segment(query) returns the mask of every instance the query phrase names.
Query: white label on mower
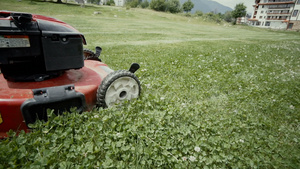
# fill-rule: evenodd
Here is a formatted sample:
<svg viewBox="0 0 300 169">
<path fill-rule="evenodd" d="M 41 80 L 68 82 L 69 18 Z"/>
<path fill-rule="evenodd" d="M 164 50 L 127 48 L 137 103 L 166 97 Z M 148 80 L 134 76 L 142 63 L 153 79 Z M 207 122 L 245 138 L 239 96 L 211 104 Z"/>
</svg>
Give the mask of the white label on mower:
<svg viewBox="0 0 300 169">
<path fill-rule="evenodd" d="M 26 47 L 30 47 L 29 37 L 25 35 L 0 35 L 0 48 L 13 48 Z"/>
</svg>

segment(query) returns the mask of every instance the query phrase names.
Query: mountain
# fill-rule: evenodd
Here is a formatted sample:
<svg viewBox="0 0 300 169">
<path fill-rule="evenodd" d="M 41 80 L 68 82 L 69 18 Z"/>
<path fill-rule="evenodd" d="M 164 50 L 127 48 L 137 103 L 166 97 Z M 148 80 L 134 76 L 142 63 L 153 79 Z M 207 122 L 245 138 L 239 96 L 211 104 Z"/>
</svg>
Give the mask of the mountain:
<svg viewBox="0 0 300 169">
<path fill-rule="evenodd" d="M 194 3 L 194 7 L 191 12 L 191 13 L 195 13 L 198 9 L 198 11 L 202 11 L 204 13 L 214 12 L 215 13 L 225 13 L 227 11 L 232 11 L 233 9 L 229 7 L 223 5 L 217 2 L 210 0 L 190 0 Z M 182 3 L 187 2 L 187 0 L 180 0 L 181 4 L 184 4 Z"/>
</svg>

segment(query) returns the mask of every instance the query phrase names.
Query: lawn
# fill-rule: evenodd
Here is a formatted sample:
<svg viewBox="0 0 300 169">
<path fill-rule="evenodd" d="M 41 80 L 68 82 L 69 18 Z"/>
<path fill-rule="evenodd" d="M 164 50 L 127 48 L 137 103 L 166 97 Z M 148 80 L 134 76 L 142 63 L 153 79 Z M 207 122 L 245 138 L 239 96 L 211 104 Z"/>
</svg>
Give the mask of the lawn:
<svg viewBox="0 0 300 169">
<path fill-rule="evenodd" d="M 93 49 L 96 45 L 103 48 L 101 59 L 115 70 L 128 69 L 131 63 L 136 62 L 142 66 L 136 73 L 142 83 L 142 93 L 139 99 L 108 109 L 98 109 L 80 114 L 75 113 L 56 117 L 49 112 L 50 121 L 46 123 L 37 122 L 35 131 L 28 134 L 22 133 L 18 136 L 0 142 L 0 168 L 38 168 L 42 167 L 51 168 L 300 168 L 300 33 L 296 32 L 261 29 L 238 25 L 233 27 L 227 23 L 215 23 L 206 21 L 199 17 L 188 17 L 142 9 L 129 9 L 118 7 L 94 6 L 88 5 L 84 8 L 71 4 L 61 4 L 23 0 L 0 0 L 0 9 L 41 14 L 63 20 L 84 34 L 88 44 L 85 48 Z"/>
</svg>

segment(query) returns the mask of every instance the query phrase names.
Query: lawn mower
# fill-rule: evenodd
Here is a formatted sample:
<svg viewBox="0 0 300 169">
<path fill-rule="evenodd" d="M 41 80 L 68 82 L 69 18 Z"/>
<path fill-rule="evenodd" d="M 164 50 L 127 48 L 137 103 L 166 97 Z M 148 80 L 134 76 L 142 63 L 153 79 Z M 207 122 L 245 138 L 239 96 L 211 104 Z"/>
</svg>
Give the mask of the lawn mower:
<svg viewBox="0 0 300 169">
<path fill-rule="evenodd" d="M 87 111 L 92 109 L 96 106 L 106 108 L 127 100 L 130 100 L 139 97 L 141 89 L 139 80 L 134 73 L 139 69 L 139 65 L 136 63 L 131 64 L 129 70 L 121 70 L 115 71 L 111 69 L 99 59 L 102 50 L 101 47 L 96 47 L 96 52 L 82 48 L 86 43 L 84 35 L 69 25 L 63 22 L 53 18 L 40 15 L 25 13 L 5 11 L 0 11 L 0 120 L 0 138 L 8 137 L 6 133 L 10 130 L 19 131 L 21 130 L 30 131 L 29 124 L 33 123 L 37 120 L 47 121 L 47 113 L 48 109 L 54 110 L 55 114 L 61 114 L 75 108 L 78 112 Z"/>
</svg>

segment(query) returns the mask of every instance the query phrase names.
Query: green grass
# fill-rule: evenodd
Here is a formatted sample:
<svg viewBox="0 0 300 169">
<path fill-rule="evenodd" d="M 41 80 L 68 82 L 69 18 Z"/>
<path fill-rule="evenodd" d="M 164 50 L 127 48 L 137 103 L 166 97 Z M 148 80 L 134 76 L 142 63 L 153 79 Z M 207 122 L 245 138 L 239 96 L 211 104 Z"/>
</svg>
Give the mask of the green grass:
<svg viewBox="0 0 300 169">
<path fill-rule="evenodd" d="M 70 4 L 66 5 L 45 2 L 0 0 L 0 9 L 36 13 L 57 18 L 66 22 L 84 34 L 88 43 L 86 47 L 92 49 L 99 44 L 103 49 L 101 59 L 113 69 L 128 69 L 132 62 L 140 63 L 141 69 L 136 73 L 142 84 L 142 93 L 139 99 L 111 109 L 95 109 L 91 112 L 86 112 L 81 115 L 75 113 L 64 116 L 50 116 L 53 120 L 45 124 L 38 123 L 35 131 L 29 134 L 23 133 L 19 136 L 0 142 L 0 168 L 18 168 L 22 166 L 26 168 L 40 167 L 101 168 L 300 168 L 300 36 L 298 32 L 279 31 L 260 29 L 244 26 L 231 26 L 225 23 L 218 24 L 204 21 L 202 18 L 188 17 L 139 9 L 128 9 L 115 7 L 93 6 L 88 5 L 84 8 Z M 96 10 L 102 14 L 93 15 Z"/>
</svg>

